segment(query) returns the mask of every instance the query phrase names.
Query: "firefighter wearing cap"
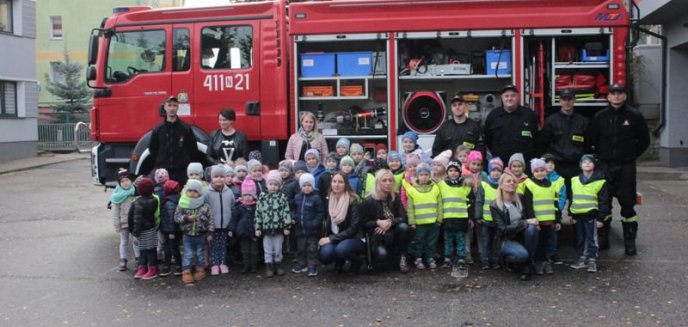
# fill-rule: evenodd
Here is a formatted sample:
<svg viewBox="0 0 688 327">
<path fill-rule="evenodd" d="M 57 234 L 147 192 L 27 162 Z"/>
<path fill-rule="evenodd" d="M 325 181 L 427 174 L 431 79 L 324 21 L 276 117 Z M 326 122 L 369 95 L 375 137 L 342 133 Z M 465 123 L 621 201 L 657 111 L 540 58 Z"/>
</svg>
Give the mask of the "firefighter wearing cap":
<svg viewBox="0 0 688 327">
<path fill-rule="evenodd" d="M 159 124 L 153 129 L 150 141 L 149 149 L 151 158 L 154 160 L 154 168 L 164 168 L 169 171 L 170 179 L 178 181 L 183 185 L 187 181 L 186 169 L 189 163 L 195 160 L 197 149 L 196 138 L 193 133 L 192 128 L 178 117 L 178 101 L 176 97 L 171 96 L 166 99 L 164 106 L 165 112 L 165 120 Z"/>
<path fill-rule="evenodd" d="M 518 89 L 513 85 L 506 85 L 502 90 L 501 96 L 502 106 L 496 108 L 489 113 L 485 121 L 484 134 L 485 143 L 493 157 L 509 158 L 515 153 L 523 153 L 526 162 L 529 162 L 537 153 L 536 143 L 538 131 L 538 120 L 533 110 L 519 105 L 519 96 Z"/>
<path fill-rule="evenodd" d="M 539 135 L 539 141 L 541 148 L 541 152 L 548 153 L 552 155 L 556 163 L 557 172 L 563 177 L 567 185 L 568 197 L 570 200 L 570 179 L 578 175 L 580 171 L 579 164 L 580 157 L 585 153 L 585 137 L 589 124 L 589 119 L 575 112 L 574 108 L 576 100 L 574 92 L 567 89 L 560 92 L 560 100 L 561 110 L 548 116 Z"/>
<path fill-rule="evenodd" d="M 468 118 L 468 107 L 464 100 L 462 95 L 458 94 L 451 99 L 451 107 L 452 117 L 445 122 L 436 133 L 432 148 L 432 156 L 435 157 L 445 150 L 450 150 L 455 151 L 457 146 L 463 145 L 473 150 L 480 150 L 482 153 L 482 147 L 479 143 L 481 140 L 481 130 L 480 123 Z"/>
<path fill-rule="evenodd" d="M 648 147 L 650 142 L 648 127 L 644 118 L 640 112 L 626 104 L 626 94 L 624 86 L 619 84 L 614 84 L 609 87 L 608 101 L 610 105 L 596 114 L 591 122 L 588 135 L 588 141 L 591 148 L 598 158 L 601 168 L 605 175 L 610 195 L 616 197 L 621 207 L 621 211 L 625 251 L 626 255 L 636 255 L 635 240 L 638 228 L 638 218 L 634 208 L 636 201 L 636 168 L 635 161 Z M 604 225 L 599 232 L 599 242 L 601 250 L 609 247 L 609 232 L 611 224 L 611 215 L 605 218 Z"/>
</svg>

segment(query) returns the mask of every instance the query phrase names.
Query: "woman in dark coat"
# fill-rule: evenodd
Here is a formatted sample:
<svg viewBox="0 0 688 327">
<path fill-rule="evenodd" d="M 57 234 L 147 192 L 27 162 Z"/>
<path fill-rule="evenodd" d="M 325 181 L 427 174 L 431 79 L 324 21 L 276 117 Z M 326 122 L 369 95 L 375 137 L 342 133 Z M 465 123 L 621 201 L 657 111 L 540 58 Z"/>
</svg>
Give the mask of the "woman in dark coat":
<svg viewBox="0 0 688 327">
<path fill-rule="evenodd" d="M 351 271 L 358 272 L 362 263 L 361 256 L 364 254 L 365 246 L 362 240 L 363 235 L 359 225 L 359 205 L 358 198 L 348 183 L 348 179 L 342 172 L 337 172 L 332 177 L 330 190 L 328 194 L 327 211 L 324 234 L 327 235 L 319 240 L 319 261 L 324 265 L 334 262 L 336 271 L 342 273 L 344 264 L 347 260 L 351 262 Z"/>
<path fill-rule="evenodd" d="M 495 230 L 495 253 L 499 253 L 500 257 L 504 257 L 505 261 L 509 264 L 519 265 L 522 269 L 521 280 L 529 280 L 532 275 L 532 268 L 538 237 L 538 221 L 534 218 L 530 219 L 526 219 L 523 210 L 523 205 L 516 191 L 518 182 L 516 177 L 509 173 L 505 173 L 500 177 L 497 193 L 497 199 L 490 204 L 490 209 L 493 219 Z"/>
<path fill-rule="evenodd" d="M 375 175 L 375 186 L 373 191 L 367 196 L 363 202 L 361 210 L 361 217 L 364 230 L 367 234 L 371 244 L 370 245 L 371 254 L 376 261 L 385 261 L 389 256 L 390 250 L 394 249 L 401 255 L 399 265 L 401 273 L 405 273 L 409 271 L 406 255 L 411 238 L 411 232 L 407 222 L 407 218 L 406 211 L 402 205 L 399 195 L 394 190 L 394 176 L 392 172 L 386 169 L 380 169 Z"/>
<path fill-rule="evenodd" d="M 212 133 L 211 132 L 207 153 L 208 159 L 213 165 L 218 164 L 223 164 L 232 162 L 239 158 L 245 159 L 248 155 L 248 147 L 246 135 L 235 129 L 234 124 L 236 120 L 236 115 L 233 109 L 223 109 L 218 113 L 218 117 L 220 128 Z"/>
</svg>

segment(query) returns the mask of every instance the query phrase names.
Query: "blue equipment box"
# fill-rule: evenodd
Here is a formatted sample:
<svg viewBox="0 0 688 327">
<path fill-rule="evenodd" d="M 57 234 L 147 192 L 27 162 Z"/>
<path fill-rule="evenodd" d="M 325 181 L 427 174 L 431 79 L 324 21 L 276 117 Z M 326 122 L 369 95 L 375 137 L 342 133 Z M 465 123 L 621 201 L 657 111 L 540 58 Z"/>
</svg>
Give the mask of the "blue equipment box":
<svg viewBox="0 0 688 327">
<path fill-rule="evenodd" d="M 495 75 L 495 70 L 498 75 L 504 75 L 511 74 L 512 70 L 511 50 L 486 50 L 486 75 Z M 496 62 L 499 61 L 499 63 Z"/>
<path fill-rule="evenodd" d="M 301 77 L 332 77 L 335 73 L 335 53 L 303 53 L 301 56 Z"/>
<path fill-rule="evenodd" d="M 588 52 L 584 47 L 581 51 L 581 58 L 583 62 L 609 62 L 609 51 L 608 49 L 600 53 L 599 55 L 595 56 L 588 55 Z"/>
<path fill-rule="evenodd" d="M 337 52 L 337 73 L 341 76 L 367 76 L 372 74 L 372 52 Z"/>
</svg>

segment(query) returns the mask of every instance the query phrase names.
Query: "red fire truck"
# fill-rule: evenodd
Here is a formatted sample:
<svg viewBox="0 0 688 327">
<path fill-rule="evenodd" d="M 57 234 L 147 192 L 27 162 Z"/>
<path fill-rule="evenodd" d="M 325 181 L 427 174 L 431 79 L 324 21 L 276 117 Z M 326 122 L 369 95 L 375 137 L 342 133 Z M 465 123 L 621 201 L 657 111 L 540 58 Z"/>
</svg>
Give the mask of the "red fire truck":
<svg viewBox="0 0 688 327">
<path fill-rule="evenodd" d="M 153 9 L 139 6 L 118 8 L 91 35 L 86 80 L 95 90 L 91 117 L 92 139 L 99 143 L 92 151 L 92 171 L 95 183 L 114 182 L 117 169 L 123 166 L 140 175 L 153 168 L 147 150 L 151 128 L 161 121 L 163 99 L 173 94 L 180 99 L 180 117 L 194 127 L 200 153 L 205 152 L 209 132 L 217 128 L 218 110 L 232 107 L 237 113 L 236 126 L 248 136 L 251 148 L 261 150 L 266 161 L 275 162 L 282 157 L 287 139 L 297 129 L 299 113 L 307 111 L 314 113 L 332 149 L 337 138 L 346 137 L 370 147 L 380 142 L 395 150 L 400 134 L 410 129 L 420 134 L 420 142 L 429 148 L 435 131 L 448 116 L 448 99 L 458 91 L 471 96 L 471 117 L 480 120 L 499 103 L 498 91 L 504 84 L 515 84 L 521 91 L 522 103 L 536 111 L 541 118 L 558 107 L 558 89 L 575 89 L 580 113 L 591 114 L 605 105 L 606 84 L 626 81 L 626 47 L 629 29 L 629 12 L 622 0 L 439 0 L 415 1 L 363 0 L 289 3 L 285 0 L 202 8 Z"/>
</svg>

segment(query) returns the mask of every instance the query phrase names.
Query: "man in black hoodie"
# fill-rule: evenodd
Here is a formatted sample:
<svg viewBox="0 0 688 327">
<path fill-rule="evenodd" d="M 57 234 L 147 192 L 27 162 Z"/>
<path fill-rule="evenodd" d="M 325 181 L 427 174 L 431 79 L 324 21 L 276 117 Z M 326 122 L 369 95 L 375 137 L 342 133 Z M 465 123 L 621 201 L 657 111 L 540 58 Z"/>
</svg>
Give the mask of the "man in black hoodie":
<svg viewBox="0 0 688 327">
<path fill-rule="evenodd" d="M 623 233 L 626 255 L 632 256 L 636 254 L 635 240 L 638 228 L 638 218 L 634 208 L 636 201 L 636 168 L 635 161 L 648 147 L 650 142 L 648 127 L 642 114 L 635 109 L 627 106 L 625 87 L 619 84 L 614 84 L 609 87 L 608 101 L 609 106 L 596 114 L 591 123 L 587 139 L 590 147 L 599 159 L 601 168 L 606 178 L 610 196 L 616 197 L 621 207 Z M 609 245 L 609 233 L 611 221 L 611 215 L 609 215 L 599 233 L 600 250 L 608 249 Z"/>
<path fill-rule="evenodd" d="M 195 158 L 197 150 L 197 141 L 194 135 L 191 126 L 180 120 L 177 114 L 178 110 L 178 98 L 171 96 L 166 99 L 164 107 L 166 114 L 165 121 L 156 126 L 152 132 L 149 148 L 151 157 L 154 161 L 154 168 L 165 168 L 169 173 L 171 179 L 178 181 L 181 185 L 185 185 L 187 179 L 186 170 L 189 163 Z"/>
</svg>

